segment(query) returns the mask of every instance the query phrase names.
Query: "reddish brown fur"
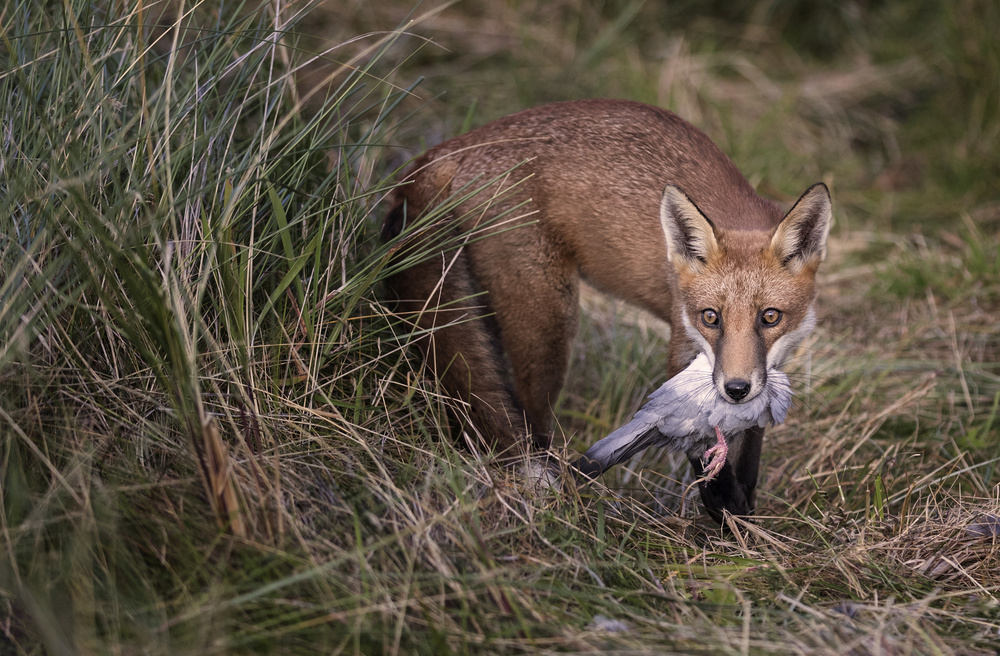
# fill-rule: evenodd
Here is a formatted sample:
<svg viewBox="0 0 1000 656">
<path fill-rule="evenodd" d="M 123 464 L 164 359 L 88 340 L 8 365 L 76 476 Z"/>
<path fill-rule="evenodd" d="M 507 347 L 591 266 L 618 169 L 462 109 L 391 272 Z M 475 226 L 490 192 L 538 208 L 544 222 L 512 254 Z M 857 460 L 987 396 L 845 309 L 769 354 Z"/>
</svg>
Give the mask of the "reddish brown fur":
<svg viewBox="0 0 1000 656">
<path fill-rule="evenodd" d="M 382 232 L 391 239 L 410 221 L 461 190 L 468 192 L 498 178 L 444 219 L 457 234 L 476 229 L 494 233 L 488 238 L 468 242 L 462 249 L 434 257 L 394 277 L 389 283 L 399 300 L 398 310 L 426 329 L 459 319 L 492 315 L 492 320 L 467 322 L 438 330 L 422 347 L 449 393 L 467 402 L 475 424 L 498 449 L 507 450 L 531 436 L 545 444 L 551 427 L 551 405 L 562 386 L 577 322 L 578 285 L 581 278 L 672 323 L 669 370 L 671 375 L 685 366 L 701 347 L 682 327 L 681 312 L 697 327 L 701 310 L 716 303 L 729 330 L 702 333 L 721 355 L 720 366 L 743 375 L 759 366 L 780 332 L 762 335 L 753 324 L 762 303 L 784 308 L 782 334 L 800 323 L 814 298 L 813 277 L 818 260 L 805 263 L 794 275 L 771 242 L 783 215 L 776 204 L 760 198 L 735 166 L 704 134 L 666 110 L 631 102 L 594 100 L 554 104 L 519 112 L 437 146 L 418 158 L 395 195 Z M 660 202 L 667 183 L 679 187 L 713 225 L 719 247 L 704 264 L 669 260 L 660 215 Z M 435 238 L 417 236 L 404 241 L 403 251 L 435 248 Z"/>
</svg>

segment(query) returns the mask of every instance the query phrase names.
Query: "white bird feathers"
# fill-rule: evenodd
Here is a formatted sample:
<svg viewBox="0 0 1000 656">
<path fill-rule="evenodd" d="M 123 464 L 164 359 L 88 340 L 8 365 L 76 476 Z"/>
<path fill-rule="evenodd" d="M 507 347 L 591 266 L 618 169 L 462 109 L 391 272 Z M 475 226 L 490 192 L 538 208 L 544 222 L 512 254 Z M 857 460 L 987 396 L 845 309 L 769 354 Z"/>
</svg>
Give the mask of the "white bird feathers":
<svg viewBox="0 0 1000 656">
<path fill-rule="evenodd" d="M 691 457 L 701 456 L 710 460 L 705 470 L 705 476 L 711 479 L 721 470 L 726 460 L 728 448 L 726 438 L 751 427 L 783 422 L 793 394 L 786 374 L 774 368 L 768 370 L 765 388 L 752 399 L 744 403 L 731 403 L 720 395 L 712 380 L 712 365 L 702 352 L 685 368 L 649 396 L 649 401 L 641 407 L 630 422 L 594 444 L 575 466 L 587 477 L 594 477 L 651 446 L 665 446 L 674 451 L 683 451 Z"/>
</svg>

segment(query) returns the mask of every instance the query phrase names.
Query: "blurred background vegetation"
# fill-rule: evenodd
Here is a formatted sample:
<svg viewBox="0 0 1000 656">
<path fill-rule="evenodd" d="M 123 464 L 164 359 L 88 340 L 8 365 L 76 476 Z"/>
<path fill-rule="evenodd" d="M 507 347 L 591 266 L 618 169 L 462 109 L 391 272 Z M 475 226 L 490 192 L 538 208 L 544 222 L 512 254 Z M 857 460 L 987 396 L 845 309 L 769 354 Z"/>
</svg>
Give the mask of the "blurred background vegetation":
<svg viewBox="0 0 1000 656">
<path fill-rule="evenodd" d="M 472 2 L 451 5 L 412 30 L 421 37 L 400 41 L 394 51 L 401 80 L 423 79 L 418 92 L 429 118 L 411 125 L 417 139 L 436 140 L 518 109 L 553 101 L 599 96 L 632 98 L 670 108 L 709 131 L 750 175 L 797 188 L 819 176 L 836 175 L 850 181 L 847 191 L 913 191 L 934 184 L 945 210 L 975 202 L 995 191 L 1000 51 L 991 34 L 1000 10 L 989 2 L 801 2 L 788 0 L 725 2 Z M 306 29 L 337 40 L 401 23 L 435 6 L 385 2 L 359 4 L 346 2 L 323 5 Z M 896 213 L 895 220 L 919 222 L 940 218 L 942 207 L 916 203 Z"/>
<path fill-rule="evenodd" d="M 12 0 L 0 10 L 0 542 L 0 653 L 512 653 L 541 651 L 659 653 L 994 653 L 1000 640 L 1000 478 L 1000 44 L 1000 5 L 990 0 L 774 1 L 465 0 L 449 3 L 390 0 L 246 4 Z M 757 521 L 734 520 L 726 533 L 702 518 L 685 464 L 653 452 L 584 490 L 537 491 L 462 442 L 437 391 L 406 348 L 406 330 L 378 301 L 389 249 L 376 240 L 383 201 L 400 167 L 427 146 L 528 105 L 592 96 L 631 98 L 668 107 L 708 132 L 763 194 L 787 203 L 817 179 L 832 188 L 837 218 L 820 281 L 820 325 L 790 366 L 798 399 L 787 424 L 767 434 Z M 663 379 L 664 325 L 588 292 L 568 386 L 556 409 L 561 442 L 578 451 L 623 422 Z"/>
</svg>

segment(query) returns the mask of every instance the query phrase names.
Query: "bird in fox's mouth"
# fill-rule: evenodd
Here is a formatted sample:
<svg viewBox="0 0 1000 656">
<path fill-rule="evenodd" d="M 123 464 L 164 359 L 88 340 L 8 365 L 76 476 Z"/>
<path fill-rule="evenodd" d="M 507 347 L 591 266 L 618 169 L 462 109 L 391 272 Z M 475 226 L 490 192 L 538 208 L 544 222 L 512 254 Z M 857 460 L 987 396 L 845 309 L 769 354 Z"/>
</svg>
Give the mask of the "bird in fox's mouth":
<svg viewBox="0 0 1000 656">
<path fill-rule="evenodd" d="M 751 427 L 783 422 L 791 402 L 792 392 L 787 375 L 775 368 L 768 369 L 765 385 L 758 395 L 746 402 L 735 404 L 720 395 L 712 382 L 712 364 L 705 353 L 700 353 L 689 366 L 670 379 L 654 392 L 630 421 L 593 445 L 574 466 L 585 476 L 593 478 L 652 446 L 665 446 L 674 451 L 684 452 L 690 457 L 701 457 L 705 465 L 704 475 L 708 479 L 714 478 L 725 464 L 728 452 L 728 437 Z"/>
</svg>

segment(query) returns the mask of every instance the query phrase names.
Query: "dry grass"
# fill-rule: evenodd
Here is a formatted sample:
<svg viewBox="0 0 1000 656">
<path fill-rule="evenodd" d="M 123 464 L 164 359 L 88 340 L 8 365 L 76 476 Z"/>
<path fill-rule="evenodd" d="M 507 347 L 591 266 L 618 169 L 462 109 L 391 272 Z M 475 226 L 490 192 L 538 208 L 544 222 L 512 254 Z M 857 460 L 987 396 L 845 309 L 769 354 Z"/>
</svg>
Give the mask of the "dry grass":
<svg viewBox="0 0 1000 656">
<path fill-rule="evenodd" d="M 336 46 L 296 76 L 289 64 L 303 56 L 277 33 L 207 41 L 169 77 L 164 60 L 144 82 L 152 99 L 160 82 L 178 98 L 167 115 L 131 78 L 106 92 L 149 123 L 109 112 L 80 119 L 77 108 L 105 78 L 73 58 L 61 58 L 63 77 L 0 75 L 11 94 L 32 87 L 67 124 L 55 151 L 0 113 L 3 214 L 16 218 L 0 236 L 0 430 L 3 436 L 0 613 L 2 653 L 475 653 L 990 654 L 1000 645 L 1000 452 L 1000 256 L 997 158 L 941 119 L 957 113 L 981 135 L 997 134 L 996 96 L 961 76 L 970 61 L 989 76 L 979 50 L 953 51 L 955 34 L 924 31 L 929 4 L 908 24 L 891 1 L 863 29 L 840 15 L 828 16 L 847 44 L 826 59 L 798 46 L 761 2 L 749 16 L 685 16 L 651 3 L 629 3 L 619 11 L 589 3 L 483 3 L 471 1 L 452 7 L 428 6 L 414 37 L 349 39 L 402 23 L 408 4 L 326 3 L 306 26 Z M 788 423 L 768 433 L 757 517 L 720 529 L 704 518 L 685 463 L 655 452 L 583 489 L 533 490 L 448 419 L 448 402 L 421 373 L 399 324 L 376 299 L 384 255 L 373 230 L 385 164 L 473 123 L 542 101 L 598 94 L 628 96 L 667 105 L 705 128 L 763 191 L 785 201 L 817 178 L 833 188 L 838 217 L 820 284 L 820 325 L 790 366 L 798 401 Z M 663 377 L 664 325 L 588 293 L 567 391 L 555 411 L 569 449 L 581 450 L 626 418 Z M 204 93 L 215 85 L 250 117 L 235 125 L 226 111 L 191 120 L 184 94 Z M 210 78 L 204 70 L 226 70 L 255 43 L 277 45 L 244 77 Z M 971 0 L 942 11 L 944 23 L 970 30 L 967 14 L 996 12 Z M 0 55 L 30 41 L 1 17 Z M 127 31 L 107 48 L 126 57 L 142 51 Z M 318 80 L 341 95 L 324 101 L 306 97 Z M 83 22 L 81 41 L 95 49 L 102 31 Z M 423 72 L 429 79 L 414 95 L 394 93 Z M 91 249 L 69 249 L 67 236 L 92 234 Z M 205 147 L 204 128 L 239 148 Z M 940 46 L 935 57 L 912 45 L 918 36 Z M 986 50 L 995 33 L 972 24 Z M 122 151 L 133 157 L 124 177 L 118 174 Z M 31 242 L 19 228 L 30 223 L 41 237 Z M 44 51 L 22 70 L 42 70 Z M 177 52 L 181 40 L 146 55 Z M 122 148 L 101 150 L 109 133 Z M 425 35 L 440 43 L 413 50 Z"/>
</svg>

